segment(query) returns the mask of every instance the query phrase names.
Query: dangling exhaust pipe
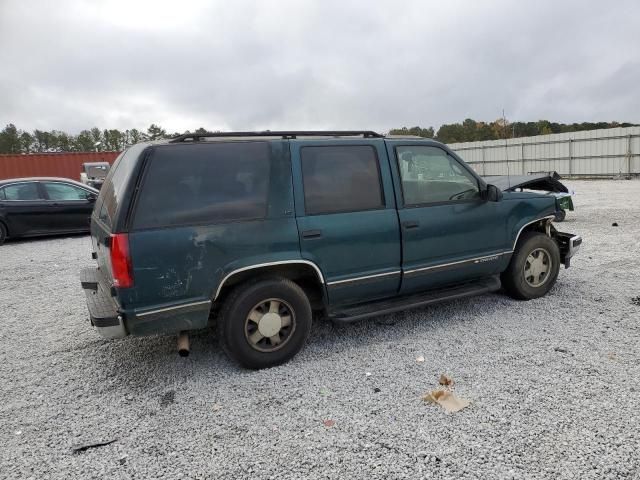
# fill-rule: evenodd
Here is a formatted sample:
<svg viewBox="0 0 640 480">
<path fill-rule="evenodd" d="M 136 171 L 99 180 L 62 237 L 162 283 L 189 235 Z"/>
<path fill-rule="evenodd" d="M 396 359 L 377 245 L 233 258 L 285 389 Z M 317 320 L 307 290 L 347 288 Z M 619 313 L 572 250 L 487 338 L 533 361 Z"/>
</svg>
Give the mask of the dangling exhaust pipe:
<svg viewBox="0 0 640 480">
<path fill-rule="evenodd" d="M 190 340 L 189 335 L 187 331 L 183 331 L 178 334 L 177 342 L 178 352 L 181 357 L 187 357 L 190 352 Z"/>
</svg>

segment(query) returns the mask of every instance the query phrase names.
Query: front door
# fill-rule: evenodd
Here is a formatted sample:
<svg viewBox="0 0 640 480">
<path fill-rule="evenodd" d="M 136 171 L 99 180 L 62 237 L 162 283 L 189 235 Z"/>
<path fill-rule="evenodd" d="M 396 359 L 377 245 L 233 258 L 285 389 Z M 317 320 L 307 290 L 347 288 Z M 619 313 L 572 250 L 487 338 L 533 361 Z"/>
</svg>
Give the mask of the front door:
<svg viewBox="0 0 640 480">
<path fill-rule="evenodd" d="M 296 206 L 296 213 L 302 257 L 315 262 L 321 269 L 325 278 L 329 300 L 332 305 L 352 304 L 395 295 L 398 291 L 401 277 L 400 264 L 400 237 L 388 159 L 382 140 L 342 140 L 338 143 L 329 141 L 293 141 L 291 147 Z"/>
<path fill-rule="evenodd" d="M 403 256 L 403 278 L 401 292 L 406 293 L 442 286 L 497 273 L 503 269 L 508 258 L 506 250 L 507 232 L 503 203 L 499 202 L 488 202 L 482 199 L 479 180 L 467 167 L 443 149 L 435 146 L 397 144 L 388 148 L 396 169 L 400 206 L 398 210 L 402 234 Z"/>
</svg>

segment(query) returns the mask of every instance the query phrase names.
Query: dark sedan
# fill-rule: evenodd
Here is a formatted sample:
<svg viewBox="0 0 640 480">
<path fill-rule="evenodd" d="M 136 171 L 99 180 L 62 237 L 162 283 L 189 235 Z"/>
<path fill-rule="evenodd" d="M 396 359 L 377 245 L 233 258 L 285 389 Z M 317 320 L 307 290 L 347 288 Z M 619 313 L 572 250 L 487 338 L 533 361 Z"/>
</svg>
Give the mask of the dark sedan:
<svg viewBox="0 0 640 480">
<path fill-rule="evenodd" d="M 16 179 L 0 180 L 0 246 L 4 243 L 6 238 L 85 232 L 89 231 L 91 213 L 98 194 L 98 190 L 78 182 L 62 178 L 22 178 Z"/>
</svg>

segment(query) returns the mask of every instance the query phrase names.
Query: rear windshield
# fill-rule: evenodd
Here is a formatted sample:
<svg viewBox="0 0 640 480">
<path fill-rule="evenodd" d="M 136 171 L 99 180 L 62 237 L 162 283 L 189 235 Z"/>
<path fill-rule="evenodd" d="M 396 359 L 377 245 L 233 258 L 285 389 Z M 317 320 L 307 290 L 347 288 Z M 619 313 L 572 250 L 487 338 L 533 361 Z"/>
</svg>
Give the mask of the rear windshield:
<svg viewBox="0 0 640 480">
<path fill-rule="evenodd" d="M 104 178 L 108 175 L 109 167 L 108 163 L 103 165 L 85 165 L 85 171 L 89 177 L 94 178 Z"/>
<path fill-rule="evenodd" d="M 212 223 L 264 218 L 267 213 L 267 202 L 270 171 L 270 150 L 267 142 L 219 142 L 199 145 L 177 145 L 157 148 L 151 157 L 139 195 L 133 224 L 133 228 L 150 228 L 163 226 Z"/>
<path fill-rule="evenodd" d="M 146 144 L 138 144 L 126 150 L 117 158 L 109 172 L 101 189 L 94 212 L 97 212 L 98 218 L 111 230 L 115 222 L 115 216 L 118 211 L 125 190 L 136 164 L 136 160 L 144 149 L 149 146 Z"/>
</svg>

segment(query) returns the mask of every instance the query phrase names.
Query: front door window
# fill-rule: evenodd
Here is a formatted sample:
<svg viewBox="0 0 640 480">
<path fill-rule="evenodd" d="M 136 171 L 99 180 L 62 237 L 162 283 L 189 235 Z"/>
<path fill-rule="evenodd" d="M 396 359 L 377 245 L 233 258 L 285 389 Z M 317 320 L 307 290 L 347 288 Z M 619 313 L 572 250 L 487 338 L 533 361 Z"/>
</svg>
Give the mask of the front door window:
<svg viewBox="0 0 640 480">
<path fill-rule="evenodd" d="M 477 179 L 456 160 L 440 148 L 428 146 L 398 146 L 397 152 L 404 202 L 406 206 L 413 206 L 433 204 L 462 200 L 477 200 L 481 197 Z"/>
</svg>

